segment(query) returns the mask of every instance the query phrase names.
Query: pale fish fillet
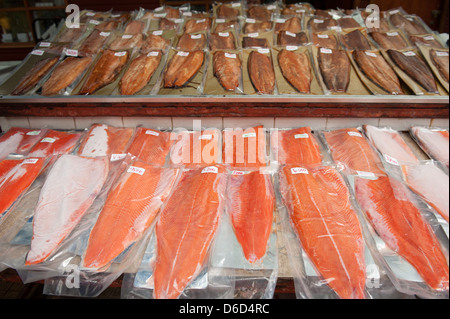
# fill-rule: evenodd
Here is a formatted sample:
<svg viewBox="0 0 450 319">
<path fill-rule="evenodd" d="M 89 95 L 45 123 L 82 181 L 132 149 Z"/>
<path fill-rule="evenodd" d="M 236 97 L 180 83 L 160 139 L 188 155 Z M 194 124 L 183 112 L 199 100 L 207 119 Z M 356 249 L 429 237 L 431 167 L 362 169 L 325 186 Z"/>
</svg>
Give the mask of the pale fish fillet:
<svg viewBox="0 0 450 319">
<path fill-rule="evenodd" d="M 449 134 L 448 130 L 431 129 L 424 127 L 412 127 L 410 131 L 417 140 L 421 148 L 431 157 L 436 160 L 441 162 L 449 168 Z"/>
<path fill-rule="evenodd" d="M 86 212 L 92 204 L 102 188 L 108 174 L 108 162 L 106 158 L 91 158 L 81 157 L 74 155 L 62 155 L 53 165 L 46 179 L 41 191 L 38 203 L 36 207 L 33 219 L 33 236 L 31 242 L 31 246 L 26 259 L 25 265 L 37 264 L 46 260 L 57 248 L 60 244 L 72 231 L 77 225 Z"/>
</svg>

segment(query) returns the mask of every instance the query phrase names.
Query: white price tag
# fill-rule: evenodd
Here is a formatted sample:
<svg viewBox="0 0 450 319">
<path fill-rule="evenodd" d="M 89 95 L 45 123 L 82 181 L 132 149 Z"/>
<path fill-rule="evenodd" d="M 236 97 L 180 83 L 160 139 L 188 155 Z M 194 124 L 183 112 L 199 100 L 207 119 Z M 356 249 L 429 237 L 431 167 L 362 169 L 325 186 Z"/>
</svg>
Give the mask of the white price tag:
<svg viewBox="0 0 450 319">
<path fill-rule="evenodd" d="M 374 178 L 375 176 L 375 174 L 374 173 L 361 171 L 357 171 L 358 176 L 363 177 L 367 177 Z"/>
<path fill-rule="evenodd" d="M 155 12 L 154 17 L 159 18 L 163 18 L 168 14 L 164 13 L 156 13 Z"/>
<path fill-rule="evenodd" d="M 274 20 L 276 21 L 274 22 L 279 23 L 285 23 L 286 21 L 286 19 L 281 19 L 279 18 Z"/>
<path fill-rule="evenodd" d="M 350 131 L 349 130 L 348 135 L 355 137 L 361 137 L 361 138 L 363 137 L 362 134 L 361 134 L 357 132 Z"/>
<path fill-rule="evenodd" d="M 66 55 L 69 56 L 77 57 L 78 55 L 78 51 L 76 50 L 70 49 L 66 49 L 65 52 Z"/>
<path fill-rule="evenodd" d="M 225 52 L 225 57 L 235 59 L 236 58 L 236 54 L 232 53 L 229 53 Z"/>
<path fill-rule="evenodd" d="M 127 171 L 129 173 L 133 173 L 137 174 L 142 175 L 145 173 L 145 169 L 143 168 L 132 166 L 130 166 Z"/>
<path fill-rule="evenodd" d="M 306 168 L 298 167 L 294 167 L 296 168 L 291 168 L 291 173 L 294 174 L 309 174 L 309 172 Z"/>
<path fill-rule="evenodd" d="M 270 52 L 271 51 L 267 48 L 258 48 L 257 51 L 262 54 L 266 54 Z"/>
<path fill-rule="evenodd" d="M 426 36 L 422 38 L 427 41 L 431 41 L 435 40 L 434 36 L 430 35 L 431 36 Z"/>
<path fill-rule="evenodd" d="M 304 9 L 300 9 L 298 10 L 294 11 L 297 13 L 304 13 L 307 11 Z"/>
<path fill-rule="evenodd" d="M 40 42 L 39 46 L 42 47 L 50 47 L 51 43 L 49 42 Z"/>
<path fill-rule="evenodd" d="M 229 36 L 229 32 L 220 32 L 217 34 L 221 37 L 228 37 Z"/>
<path fill-rule="evenodd" d="M 152 51 L 147 54 L 148 57 L 153 56 L 158 56 L 159 54 L 159 52 L 157 51 Z"/>
<path fill-rule="evenodd" d="M 28 159 L 25 159 L 23 162 L 23 164 L 35 164 L 39 161 L 38 160 L 37 158 L 32 158 Z"/>
<path fill-rule="evenodd" d="M 296 37 L 296 34 L 289 31 L 286 31 L 286 34 L 292 37 Z"/>
<path fill-rule="evenodd" d="M 100 35 L 104 37 L 108 37 L 110 34 L 110 32 L 100 32 Z"/>
<path fill-rule="evenodd" d="M 131 39 L 133 36 L 134 35 L 128 34 L 126 35 L 122 35 L 122 39 Z"/>
<path fill-rule="evenodd" d="M 368 56 L 372 57 L 376 57 L 378 56 L 374 53 L 372 52 L 365 51 L 365 54 Z"/>
<path fill-rule="evenodd" d="M 191 35 L 191 39 L 199 39 L 203 36 L 201 34 L 197 34 L 195 35 Z"/>
<path fill-rule="evenodd" d="M 30 53 L 33 55 L 42 56 L 44 52 L 43 50 L 34 50 Z"/>
<path fill-rule="evenodd" d="M 206 22 L 206 19 L 199 19 L 201 20 L 197 20 L 196 23 L 198 24 Z"/>
<path fill-rule="evenodd" d="M 447 57 L 449 56 L 449 52 L 437 51 L 436 50 L 436 55 L 440 57 Z"/>
<path fill-rule="evenodd" d="M 392 15 L 400 12 L 398 11 L 400 10 L 396 9 L 388 12 L 390 13 L 388 14 Z"/>
<path fill-rule="evenodd" d="M 41 131 L 39 130 L 35 131 L 31 131 L 26 134 L 27 135 L 33 136 L 38 135 L 39 135 Z"/>
<path fill-rule="evenodd" d="M 240 7 L 241 5 L 241 3 L 232 3 L 231 6 L 234 7 Z"/>
<path fill-rule="evenodd" d="M 286 50 L 291 51 L 296 51 L 298 48 L 298 46 L 286 46 Z"/>
<path fill-rule="evenodd" d="M 204 173 L 218 173 L 218 168 L 213 166 L 209 166 L 211 167 L 207 167 L 203 169 L 201 173 L 203 174 Z"/>
<path fill-rule="evenodd" d="M 324 39 L 328 39 L 330 37 L 326 34 L 317 34 L 317 37 L 320 38 Z"/>
<path fill-rule="evenodd" d="M 317 24 L 323 23 L 324 21 L 325 20 L 315 19 L 312 21 Z"/>
<path fill-rule="evenodd" d="M 245 172 L 243 171 L 232 171 L 232 173 L 230 174 L 235 175 L 245 175 Z"/>
<path fill-rule="evenodd" d="M 257 136 L 256 133 L 246 133 L 241 136 L 244 138 L 255 137 Z"/>
<path fill-rule="evenodd" d="M 192 16 L 192 12 L 183 12 L 183 16 Z"/>
<path fill-rule="evenodd" d="M 398 36 L 399 35 L 398 32 L 387 32 L 386 34 L 389 36 Z"/>
<path fill-rule="evenodd" d="M 265 8 L 267 8 L 267 10 L 275 10 L 276 9 L 276 5 L 269 5 Z"/>
<path fill-rule="evenodd" d="M 332 54 L 332 50 L 327 48 L 320 48 L 320 52 L 323 53 L 328 54 Z"/>
<path fill-rule="evenodd" d="M 309 138 L 309 135 L 307 133 L 303 133 L 301 134 L 297 134 L 293 137 L 296 139 L 303 138 L 301 139 L 308 138 Z"/>
<path fill-rule="evenodd" d="M 161 30 L 155 30 L 157 31 L 153 31 L 152 34 L 155 35 L 162 35 L 163 33 L 163 31 Z"/>
<path fill-rule="evenodd" d="M 189 54 L 189 52 L 180 51 L 176 54 L 180 56 L 187 57 Z"/>
<path fill-rule="evenodd" d="M 253 37 L 258 37 L 259 35 L 259 33 L 250 33 L 246 36 L 250 37 L 255 38 Z"/>
<path fill-rule="evenodd" d="M 386 154 L 384 154 L 384 159 L 385 157 L 386 162 L 394 165 L 399 166 L 399 162 L 394 158 Z"/>
<path fill-rule="evenodd" d="M 157 136 L 161 135 L 159 134 L 161 133 L 150 130 L 146 130 L 145 134 L 150 135 Z"/>
<path fill-rule="evenodd" d="M 128 53 L 126 51 L 122 51 L 120 52 L 116 52 L 114 55 L 119 57 L 124 56 Z"/>
<path fill-rule="evenodd" d="M 245 21 L 247 22 L 245 23 L 256 23 L 256 20 L 251 18 L 247 18 Z"/>
<path fill-rule="evenodd" d="M 126 154 L 112 154 L 111 157 L 110 161 L 112 162 L 124 159 L 126 156 Z"/>
<path fill-rule="evenodd" d="M 215 20 L 217 24 L 224 23 L 225 23 L 225 19 L 217 19 Z"/>
<path fill-rule="evenodd" d="M 183 22 L 183 19 L 175 19 L 174 22 L 178 24 Z"/>
<path fill-rule="evenodd" d="M 86 16 L 91 16 L 89 17 L 95 16 L 95 13 L 93 12 L 88 12 L 87 11 Z"/>
<path fill-rule="evenodd" d="M 41 143 L 53 143 L 57 140 L 56 139 L 48 137 L 44 138 L 41 140 Z"/>
<path fill-rule="evenodd" d="M 413 56 L 417 55 L 413 52 L 411 51 L 407 51 L 402 53 L 406 56 Z"/>
<path fill-rule="evenodd" d="M 90 21 L 89 19 L 89 23 L 91 24 L 98 25 L 100 24 L 100 21 L 91 19 Z"/>
<path fill-rule="evenodd" d="M 199 136 L 199 140 L 210 140 L 212 139 L 212 135 L 210 134 L 204 134 L 206 135 L 201 135 Z"/>
</svg>

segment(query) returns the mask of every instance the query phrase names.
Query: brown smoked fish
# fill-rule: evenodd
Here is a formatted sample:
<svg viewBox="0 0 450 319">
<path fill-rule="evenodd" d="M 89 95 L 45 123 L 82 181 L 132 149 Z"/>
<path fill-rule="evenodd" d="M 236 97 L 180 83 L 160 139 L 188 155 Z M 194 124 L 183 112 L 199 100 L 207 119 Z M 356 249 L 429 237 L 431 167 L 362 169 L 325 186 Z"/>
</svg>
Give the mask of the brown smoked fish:
<svg viewBox="0 0 450 319">
<path fill-rule="evenodd" d="M 123 95 L 133 95 L 142 90 L 149 81 L 161 62 L 161 52 L 155 51 L 149 54 L 142 54 L 132 61 L 129 67 L 122 78 L 120 82 L 120 93 Z"/>
<path fill-rule="evenodd" d="M 325 84 L 329 91 L 334 92 L 346 92 L 349 84 L 351 67 L 350 62 L 347 55 L 345 51 L 341 50 L 335 50 L 320 48 L 318 54 L 318 60 L 320 71 L 324 80 Z"/>
<path fill-rule="evenodd" d="M 288 32 L 290 31 L 280 31 L 278 34 L 278 44 L 283 46 L 290 45 L 296 46 L 308 44 L 308 40 L 307 36 L 305 32 L 293 33 Z"/>
<path fill-rule="evenodd" d="M 40 61 L 33 66 L 25 75 L 21 80 L 21 81 L 11 94 L 14 95 L 21 95 L 27 92 L 35 86 L 48 72 L 56 63 L 58 60 L 58 56 L 53 58 L 48 58 Z"/>
<path fill-rule="evenodd" d="M 211 33 L 209 37 L 209 45 L 211 50 L 224 49 L 232 49 L 230 50 L 236 49 L 235 40 L 233 33 L 229 32 L 221 32 L 217 33 Z"/>
<path fill-rule="evenodd" d="M 235 91 L 239 86 L 239 80 L 241 76 L 241 60 L 237 54 L 228 53 L 221 51 L 214 52 L 213 61 L 214 75 L 218 78 L 219 82 L 225 90 L 230 91 Z"/>
<path fill-rule="evenodd" d="M 399 50 L 408 48 L 408 44 L 406 42 L 398 32 L 371 32 L 370 35 L 377 43 L 382 49 L 394 49 Z"/>
<path fill-rule="evenodd" d="M 249 55 L 248 60 L 248 70 L 251 81 L 257 93 L 262 94 L 272 94 L 275 86 L 275 76 L 271 60 L 269 56 L 263 54 L 256 51 L 252 51 Z"/>
<path fill-rule="evenodd" d="M 438 70 L 440 74 L 448 84 L 449 80 L 449 53 L 448 51 L 444 51 L 430 50 L 430 56 L 431 60 Z"/>
<path fill-rule="evenodd" d="M 203 64 L 204 58 L 204 52 L 202 51 L 184 52 L 180 51 L 173 56 L 164 75 L 164 87 L 166 88 L 181 87 L 185 85 L 200 69 Z"/>
<path fill-rule="evenodd" d="M 367 39 L 362 32 L 358 30 L 353 31 L 343 35 L 342 36 L 343 41 L 346 48 L 350 50 L 368 50 L 372 49 Z"/>
<path fill-rule="evenodd" d="M 309 59 L 307 53 L 296 53 L 283 49 L 278 55 L 278 62 L 283 75 L 286 79 L 295 89 L 301 93 L 310 93 L 311 73 Z"/>
</svg>

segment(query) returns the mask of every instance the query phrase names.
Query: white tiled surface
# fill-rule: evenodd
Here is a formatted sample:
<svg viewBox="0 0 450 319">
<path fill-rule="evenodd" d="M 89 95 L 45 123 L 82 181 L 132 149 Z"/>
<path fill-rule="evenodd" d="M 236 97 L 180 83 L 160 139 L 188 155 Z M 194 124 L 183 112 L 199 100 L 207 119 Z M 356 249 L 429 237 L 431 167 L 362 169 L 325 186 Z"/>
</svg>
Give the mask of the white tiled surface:
<svg viewBox="0 0 450 319">
<path fill-rule="evenodd" d="M 379 126 L 382 127 L 384 126 L 391 127 L 397 130 L 406 130 L 408 129 L 412 126 L 430 126 L 431 123 L 431 119 L 425 119 L 421 118 L 415 119 L 405 119 L 385 118 L 381 118 L 379 122 Z"/>
<path fill-rule="evenodd" d="M 223 121 L 222 117 L 172 117 L 172 124 L 174 129 L 179 128 L 183 128 L 189 130 L 194 129 L 194 125 L 205 129 L 209 128 L 213 128 L 222 129 L 223 127 Z M 194 121 L 198 121 L 195 124 Z"/>
<path fill-rule="evenodd" d="M 29 122 L 30 128 L 35 129 L 39 129 L 45 127 L 52 129 L 62 129 L 67 130 L 76 129 L 74 119 L 73 117 L 29 117 Z"/>
<path fill-rule="evenodd" d="M 14 126 L 26 128 L 30 128 L 29 123 L 28 117 L 0 117 L 0 127 L 1 127 L 3 131 L 7 131 L 10 128 Z"/>
<path fill-rule="evenodd" d="M 83 129 L 88 128 L 93 124 L 98 123 L 119 127 L 123 127 L 123 122 L 122 117 L 75 117 L 74 120 L 75 120 L 75 124 L 77 129 Z"/>
<path fill-rule="evenodd" d="M 275 118 L 275 128 L 294 128 L 307 126 L 311 127 L 312 130 L 322 130 L 326 128 L 327 124 L 327 118 L 308 118 L 286 117 L 277 117 L 279 118 Z"/>
<path fill-rule="evenodd" d="M 327 129 L 341 128 L 346 127 L 355 127 L 360 126 L 366 124 L 376 126 L 380 125 L 379 124 L 379 118 L 328 118 L 327 123 Z"/>
<path fill-rule="evenodd" d="M 172 118 L 170 117 L 123 117 L 123 126 L 126 127 L 135 127 L 139 125 L 146 128 L 161 130 L 172 130 Z"/>
<path fill-rule="evenodd" d="M 274 128 L 275 118 L 267 117 L 224 117 L 223 120 L 223 128 L 245 128 L 252 127 L 260 125 L 262 125 L 266 128 Z"/>
<path fill-rule="evenodd" d="M 448 129 L 449 127 L 449 119 L 432 119 L 430 126 L 435 127 L 444 128 Z"/>
</svg>

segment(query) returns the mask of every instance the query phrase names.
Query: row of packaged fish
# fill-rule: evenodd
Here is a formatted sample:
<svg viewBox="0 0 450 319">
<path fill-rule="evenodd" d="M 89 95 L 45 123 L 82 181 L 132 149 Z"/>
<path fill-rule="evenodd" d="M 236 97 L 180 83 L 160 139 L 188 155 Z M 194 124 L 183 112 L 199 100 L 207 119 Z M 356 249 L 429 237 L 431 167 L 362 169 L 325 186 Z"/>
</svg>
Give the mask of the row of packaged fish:
<svg viewBox="0 0 450 319">
<path fill-rule="evenodd" d="M 132 12 L 97 12 L 86 10 L 81 12 L 79 25 L 73 26 L 63 22 L 54 38 L 38 44 L 0 87 L 0 94 L 18 96 L 75 96 L 96 95 L 104 96 L 191 95 L 301 95 L 305 94 L 320 95 L 338 94 L 359 95 L 449 95 L 449 51 L 436 32 L 432 32 L 418 16 L 408 14 L 401 8 L 380 12 L 376 18 L 364 9 L 344 10 L 316 10 L 309 3 L 252 5 L 240 1 L 229 3 L 215 3 L 211 12 L 194 12 L 188 4 L 179 7 L 163 6 L 153 10 L 140 9 Z"/>
<path fill-rule="evenodd" d="M 396 130 L 366 125 L 361 127 L 314 131 L 307 127 L 266 131 L 263 126 L 240 129 L 211 129 L 163 131 L 141 127 L 120 128 L 102 124 L 95 124 L 83 131 L 59 131 L 45 128 L 38 130 L 13 127 L 0 137 L 0 267 L 16 269 L 24 283 L 45 279 L 44 293 L 54 295 L 96 297 L 123 273 L 122 298 L 272 298 L 281 266 L 293 276 L 297 298 L 448 298 L 449 130 L 413 126 L 407 135 Z M 280 264 L 280 248 L 286 251 L 286 264 Z M 407 136 L 416 144 L 406 143 Z"/>
</svg>

